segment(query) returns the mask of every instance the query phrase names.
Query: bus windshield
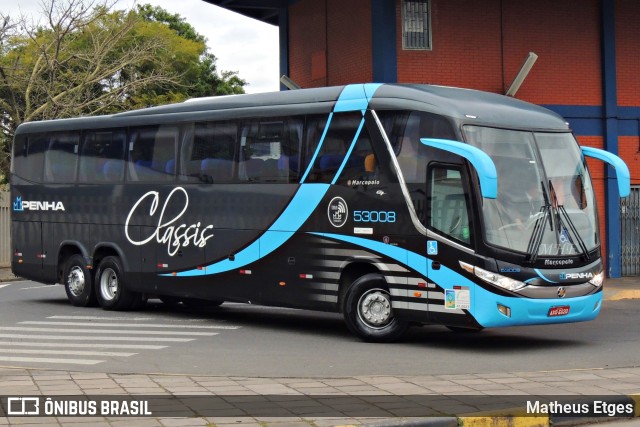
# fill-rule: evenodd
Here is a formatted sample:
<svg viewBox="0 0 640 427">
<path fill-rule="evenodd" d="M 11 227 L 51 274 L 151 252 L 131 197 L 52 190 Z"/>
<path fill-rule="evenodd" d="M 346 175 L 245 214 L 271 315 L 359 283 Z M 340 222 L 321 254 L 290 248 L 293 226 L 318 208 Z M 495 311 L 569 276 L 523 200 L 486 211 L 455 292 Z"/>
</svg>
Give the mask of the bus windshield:
<svg viewBox="0 0 640 427">
<path fill-rule="evenodd" d="M 533 258 L 539 256 L 543 257 L 585 255 L 598 246 L 596 208 L 589 174 L 583 163 L 578 145 L 571 133 L 553 133 L 507 130 L 476 126 L 464 126 L 464 133 L 468 142 L 486 152 L 494 161 L 498 174 L 498 197 L 494 199 L 484 199 L 482 211 L 486 242 L 492 245 L 524 253 Z"/>
</svg>

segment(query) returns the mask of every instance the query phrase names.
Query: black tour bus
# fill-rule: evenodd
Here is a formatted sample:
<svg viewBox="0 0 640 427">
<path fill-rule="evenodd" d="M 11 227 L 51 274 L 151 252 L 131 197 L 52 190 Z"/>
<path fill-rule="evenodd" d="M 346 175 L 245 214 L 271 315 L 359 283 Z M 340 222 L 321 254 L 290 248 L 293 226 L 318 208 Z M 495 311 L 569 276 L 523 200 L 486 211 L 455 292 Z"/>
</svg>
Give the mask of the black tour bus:
<svg viewBox="0 0 640 427">
<path fill-rule="evenodd" d="M 616 166 L 621 197 L 629 193 L 629 171 L 619 158 L 604 151 L 579 146 L 564 119 L 546 109 L 503 96 L 471 90 L 424 85 L 356 84 L 347 86 L 200 99 L 112 115 L 24 123 L 15 132 L 11 178 L 13 273 L 42 283 L 63 283 L 70 302 L 78 307 L 98 303 L 107 310 L 132 310 L 151 295 L 170 302 L 221 304 L 227 301 L 341 312 L 350 330 L 366 341 L 396 340 L 410 324 L 442 324 L 454 330 L 592 320 L 601 310 L 603 273 L 595 196 L 584 156 L 597 158 Z"/>
</svg>

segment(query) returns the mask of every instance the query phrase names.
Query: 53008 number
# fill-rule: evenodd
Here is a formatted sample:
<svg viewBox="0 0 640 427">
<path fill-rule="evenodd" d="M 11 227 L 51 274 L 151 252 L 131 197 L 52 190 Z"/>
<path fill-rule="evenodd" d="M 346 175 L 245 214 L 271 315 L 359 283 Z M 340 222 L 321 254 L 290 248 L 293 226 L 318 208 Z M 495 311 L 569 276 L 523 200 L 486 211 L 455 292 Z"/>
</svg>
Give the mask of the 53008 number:
<svg viewBox="0 0 640 427">
<path fill-rule="evenodd" d="M 382 223 L 392 223 L 396 222 L 396 212 L 392 211 L 354 211 L 354 222 L 359 222 Z"/>
</svg>

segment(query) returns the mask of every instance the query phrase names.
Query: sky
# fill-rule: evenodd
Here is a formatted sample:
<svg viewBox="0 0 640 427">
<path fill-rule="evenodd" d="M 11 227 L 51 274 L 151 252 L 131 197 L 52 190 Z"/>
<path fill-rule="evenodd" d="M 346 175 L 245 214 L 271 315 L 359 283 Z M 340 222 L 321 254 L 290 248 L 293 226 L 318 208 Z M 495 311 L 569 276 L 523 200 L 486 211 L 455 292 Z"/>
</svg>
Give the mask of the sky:
<svg viewBox="0 0 640 427">
<path fill-rule="evenodd" d="M 279 90 L 279 56 L 278 27 L 255 20 L 199 0 L 119 0 L 115 7 L 122 9 L 129 9 L 135 4 L 148 4 L 159 6 L 172 13 L 177 13 L 184 17 L 199 33 L 206 37 L 209 51 L 217 57 L 217 67 L 219 71 L 226 70 L 237 71 L 241 77 L 249 83 L 245 88 L 246 93 L 259 93 Z M 41 0 L 14 0 L 12 1 L 3 1 L 0 12 L 17 18 L 21 13 L 32 16 L 36 19 L 41 15 Z"/>
</svg>

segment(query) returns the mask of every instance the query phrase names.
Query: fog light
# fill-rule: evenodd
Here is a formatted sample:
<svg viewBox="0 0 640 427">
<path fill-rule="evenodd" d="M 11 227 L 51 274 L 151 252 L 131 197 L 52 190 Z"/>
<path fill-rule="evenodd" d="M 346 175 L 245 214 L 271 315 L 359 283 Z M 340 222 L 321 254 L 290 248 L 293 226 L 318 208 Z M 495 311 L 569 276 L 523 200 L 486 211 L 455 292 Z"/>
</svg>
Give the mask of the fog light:
<svg viewBox="0 0 640 427">
<path fill-rule="evenodd" d="M 511 317 L 511 310 L 509 307 L 499 304 L 497 304 L 497 305 L 499 312 L 508 317 Z"/>
</svg>

